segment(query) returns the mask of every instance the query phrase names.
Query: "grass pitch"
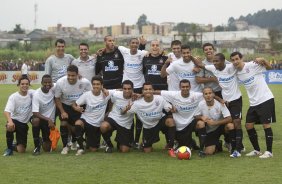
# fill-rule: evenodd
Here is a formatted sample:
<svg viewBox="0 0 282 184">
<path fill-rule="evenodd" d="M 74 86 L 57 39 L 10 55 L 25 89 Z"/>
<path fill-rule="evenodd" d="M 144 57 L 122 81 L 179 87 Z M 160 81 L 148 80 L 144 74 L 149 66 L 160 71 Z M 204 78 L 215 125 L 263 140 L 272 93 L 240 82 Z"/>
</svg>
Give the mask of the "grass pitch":
<svg viewBox="0 0 282 184">
<path fill-rule="evenodd" d="M 61 141 L 59 141 L 58 149 L 51 153 L 46 153 L 42 152 L 40 156 L 33 156 L 32 153 L 34 147 L 32 137 L 31 126 L 29 130 L 29 134 L 27 152 L 23 154 L 14 153 L 12 157 L 6 157 L 0 156 L 0 183 L 5 184 L 20 183 L 25 184 L 30 183 L 34 184 L 39 183 L 51 183 L 62 184 L 66 183 L 70 184 L 75 183 L 83 184 L 92 183 L 191 183 L 250 183 L 282 183 L 281 177 L 282 161 L 282 145 L 281 134 L 282 130 L 281 123 L 282 100 L 281 85 L 269 85 L 275 97 L 277 122 L 273 124 L 274 139 L 273 148 L 274 158 L 262 160 L 257 157 L 247 158 L 243 154 L 241 158 L 233 159 L 229 158 L 229 154 L 226 149 L 221 153 L 204 158 L 199 158 L 196 151 L 193 151 L 191 160 L 185 161 L 181 161 L 167 156 L 167 152 L 162 149 L 165 143 L 163 135 L 160 142 L 154 145 L 154 152 L 147 154 L 134 150 L 126 154 L 115 152 L 111 154 L 105 154 L 102 149 L 96 153 L 87 153 L 79 157 L 75 156 L 75 151 L 71 151 L 68 155 L 61 155 L 60 152 L 62 148 Z M 16 85 L 0 85 L 0 109 L 2 113 L 9 95 L 17 90 Z M 6 147 L 5 136 L 5 118 L 1 114 L 0 119 L 1 124 L 0 129 L 0 151 L 4 151 Z M 264 132 L 261 126 L 256 126 L 262 151 L 265 151 L 265 145 Z M 245 90 L 241 88 L 243 95 L 243 117 L 242 124 L 245 125 L 245 114 L 249 104 Z M 253 150 L 244 128 L 244 144 L 248 152 Z M 39 86 L 35 85 L 31 87 L 35 89 Z"/>
</svg>

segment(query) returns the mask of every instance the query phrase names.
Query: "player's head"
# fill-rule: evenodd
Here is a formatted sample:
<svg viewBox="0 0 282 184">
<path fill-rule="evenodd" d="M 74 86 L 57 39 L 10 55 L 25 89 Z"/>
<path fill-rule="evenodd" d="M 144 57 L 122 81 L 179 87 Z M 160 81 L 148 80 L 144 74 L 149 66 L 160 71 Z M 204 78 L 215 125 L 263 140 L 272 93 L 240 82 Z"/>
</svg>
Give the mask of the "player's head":
<svg viewBox="0 0 282 184">
<path fill-rule="evenodd" d="M 186 79 L 182 79 L 179 83 L 179 87 L 181 91 L 181 95 L 184 97 L 188 97 L 189 96 L 189 92 L 191 88 L 190 83 L 190 81 Z"/>
<path fill-rule="evenodd" d="M 42 76 L 42 78 L 41 82 L 42 88 L 41 88 L 44 92 L 48 92 L 52 87 L 53 86 L 52 77 L 48 74 L 46 74 Z"/>
<path fill-rule="evenodd" d="M 30 85 L 30 81 L 28 77 L 24 76 L 23 76 L 19 78 L 17 86 L 19 86 L 19 88 L 20 92 L 24 92 L 24 93 L 28 91 Z"/>
<path fill-rule="evenodd" d="M 83 58 L 87 58 L 88 56 L 89 49 L 89 45 L 86 43 L 80 43 L 79 45 L 80 57 Z"/>
<path fill-rule="evenodd" d="M 214 96 L 215 96 L 213 89 L 209 87 L 205 87 L 202 91 L 203 92 L 203 96 L 206 102 L 209 102 L 214 100 Z"/>
<path fill-rule="evenodd" d="M 153 96 L 153 92 L 154 90 L 153 86 L 151 82 L 148 81 L 144 83 L 143 86 L 142 93 L 143 91 L 143 96 L 145 97 L 149 97 Z"/>
<path fill-rule="evenodd" d="M 182 45 L 181 41 L 177 40 L 173 40 L 171 43 L 171 48 L 173 53 L 177 58 L 181 57 L 181 45 Z"/>
<path fill-rule="evenodd" d="M 129 48 L 132 52 L 136 53 L 138 49 L 139 45 L 140 42 L 139 42 L 138 38 L 131 38 L 129 42 Z"/>
<path fill-rule="evenodd" d="M 122 83 L 123 97 L 127 99 L 131 97 L 133 92 L 133 88 L 134 88 L 132 81 L 128 80 L 124 80 Z"/>
<path fill-rule="evenodd" d="M 221 53 L 217 53 L 213 58 L 213 63 L 215 67 L 217 70 L 221 70 L 224 69 L 225 65 L 225 56 Z"/>
<path fill-rule="evenodd" d="M 184 61 L 190 61 L 191 59 L 191 47 L 187 45 L 182 45 L 181 48 L 181 53 Z"/>
<path fill-rule="evenodd" d="M 77 82 L 78 78 L 78 67 L 74 65 L 69 65 L 67 69 L 67 79 L 70 84 L 75 84 Z"/>
<path fill-rule="evenodd" d="M 91 80 L 91 82 L 94 94 L 99 94 L 101 91 L 103 87 L 103 78 L 99 75 L 95 75 L 97 76 L 93 76 Z"/>
<path fill-rule="evenodd" d="M 65 40 L 61 39 L 57 39 L 55 42 L 56 51 L 56 55 L 58 56 L 62 56 L 64 54 L 65 50 L 65 44 L 66 46 Z"/>
<path fill-rule="evenodd" d="M 161 48 L 160 41 L 158 40 L 152 40 L 150 46 L 150 51 L 153 56 L 157 56 L 160 55 Z"/>
<path fill-rule="evenodd" d="M 115 41 L 113 37 L 114 36 L 108 35 L 104 37 L 104 41 L 106 49 L 110 50 L 114 50 L 115 45 Z"/>
<path fill-rule="evenodd" d="M 209 43 L 204 43 L 206 44 L 203 44 L 202 48 L 206 58 L 209 60 L 210 60 L 214 57 L 215 49 L 213 44 Z"/>
<path fill-rule="evenodd" d="M 230 58 L 230 60 L 234 66 L 234 67 L 239 68 L 240 66 L 241 64 L 242 66 L 243 60 L 243 56 L 240 52 L 236 51 L 236 52 L 231 53 Z"/>
</svg>

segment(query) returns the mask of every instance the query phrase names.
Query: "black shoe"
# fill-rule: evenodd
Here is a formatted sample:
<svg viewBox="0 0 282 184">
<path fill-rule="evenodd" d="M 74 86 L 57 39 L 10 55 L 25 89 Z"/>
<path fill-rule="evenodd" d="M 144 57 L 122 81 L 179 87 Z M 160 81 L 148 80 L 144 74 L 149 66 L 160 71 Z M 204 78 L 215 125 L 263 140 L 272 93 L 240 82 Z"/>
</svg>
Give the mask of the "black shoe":
<svg viewBox="0 0 282 184">
<path fill-rule="evenodd" d="M 113 148 L 108 146 L 106 146 L 105 151 L 105 153 L 112 153 L 113 152 Z"/>
<path fill-rule="evenodd" d="M 222 152 L 223 151 L 222 144 L 222 140 L 219 140 L 219 141 L 216 146 L 216 152 Z"/>
<path fill-rule="evenodd" d="M 33 152 L 34 157 L 35 156 L 40 155 L 40 147 L 36 147 Z"/>
<path fill-rule="evenodd" d="M 203 158 L 203 157 L 207 156 L 206 155 L 204 151 L 199 151 L 198 154 L 198 156 Z"/>
</svg>

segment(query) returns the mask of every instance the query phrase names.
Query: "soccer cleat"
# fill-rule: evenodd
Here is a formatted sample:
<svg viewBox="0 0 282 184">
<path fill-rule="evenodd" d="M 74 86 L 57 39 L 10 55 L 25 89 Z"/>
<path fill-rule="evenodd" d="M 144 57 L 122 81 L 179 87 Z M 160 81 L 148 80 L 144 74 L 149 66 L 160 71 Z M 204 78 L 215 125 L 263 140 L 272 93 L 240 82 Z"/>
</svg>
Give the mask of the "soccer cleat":
<svg viewBox="0 0 282 184">
<path fill-rule="evenodd" d="M 112 153 L 113 152 L 113 148 L 108 146 L 106 146 L 105 151 L 105 153 Z"/>
<path fill-rule="evenodd" d="M 255 156 L 259 156 L 263 154 L 259 151 L 255 150 L 252 151 L 246 154 L 246 156 L 250 156 L 248 157 Z"/>
<path fill-rule="evenodd" d="M 265 151 L 263 155 L 262 155 L 258 157 L 264 159 L 267 158 L 272 158 L 273 156 L 273 154 L 271 152 L 267 151 Z"/>
<path fill-rule="evenodd" d="M 168 151 L 168 155 L 171 157 L 175 158 L 176 156 L 174 150 L 171 148 L 169 148 Z"/>
<path fill-rule="evenodd" d="M 68 148 L 67 146 L 63 148 L 61 152 L 62 155 L 64 155 L 68 154 L 69 150 L 69 146 Z"/>
<path fill-rule="evenodd" d="M 179 143 L 176 141 L 174 141 L 173 149 L 175 150 L 179 147 Z"/>
<path fill-rule="evenodd" d="M 13 154 L 13 150 L 7 148 L 4 152 L 3 156 L 12 156 Z"/>
<path fill-rule="evenodd" d="M 232 147 L 230 143 L 226 142 L 224 142 L 224 147 L 228 149 L 227 150 L 231 153 Z"/>
<path fill-rule="evenodd" d="M 40 147 L 36 147 L 33 151 L 33 155 L 35 156 L 40 155 Z"/>
<path fill-rule="evenodd" d="M 240 152 L 243 153 L 247 152 L 246 151 L 245 147 L 243 147 Z"/>
<path fill-rule="evenodd" d="M 70 147 L 71 150 L 77 150 L 78 149 L 77 142 L 72 142 L 71 146 Z"/>
<path fill-rule="evenodd" d="M 99 148 L 106 148 L 107 146 L 106 142 L 103 140 L 102 143 Z"/>
<path fill-rule="evenodd" d="M 140 149 L 140 144 L 136 142 L 134 143 L 133 143 L 132 147 L 135 149 Z"/>
<path fill-rule="evenodd" d="M 207 156 L 206 155 L 204 151 L 199 151 L 198 154 L 198 156 L 203 158 L 203 157 Z"/>
<path fill-rule="evenodd" d="M 84 150 L 82 149 L 78 149 L 76 155 L 76 156 L 80 156 L 80 155 L 84 154 Z"/>
<path fill-rule="evenodd" d="M 232 158 L 236 158 L 241 157 L 241 154 L 237 151 L 236 150 L 229 156 Z"/>
</svg>

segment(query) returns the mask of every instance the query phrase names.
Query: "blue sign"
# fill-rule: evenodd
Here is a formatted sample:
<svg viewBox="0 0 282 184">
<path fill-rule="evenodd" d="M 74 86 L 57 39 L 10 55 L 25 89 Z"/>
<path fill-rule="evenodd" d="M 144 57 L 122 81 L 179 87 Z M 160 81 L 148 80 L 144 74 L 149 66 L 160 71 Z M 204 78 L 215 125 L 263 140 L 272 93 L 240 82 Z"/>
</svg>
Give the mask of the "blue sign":
<svg viewBox="0 0 282 184">
<path fill-rule="evenodd" d="M 265 75 L 265 79 L 268 84 L 282 84 L 282 70 L 269 70 L 264 73 Z"/>
</svg>

